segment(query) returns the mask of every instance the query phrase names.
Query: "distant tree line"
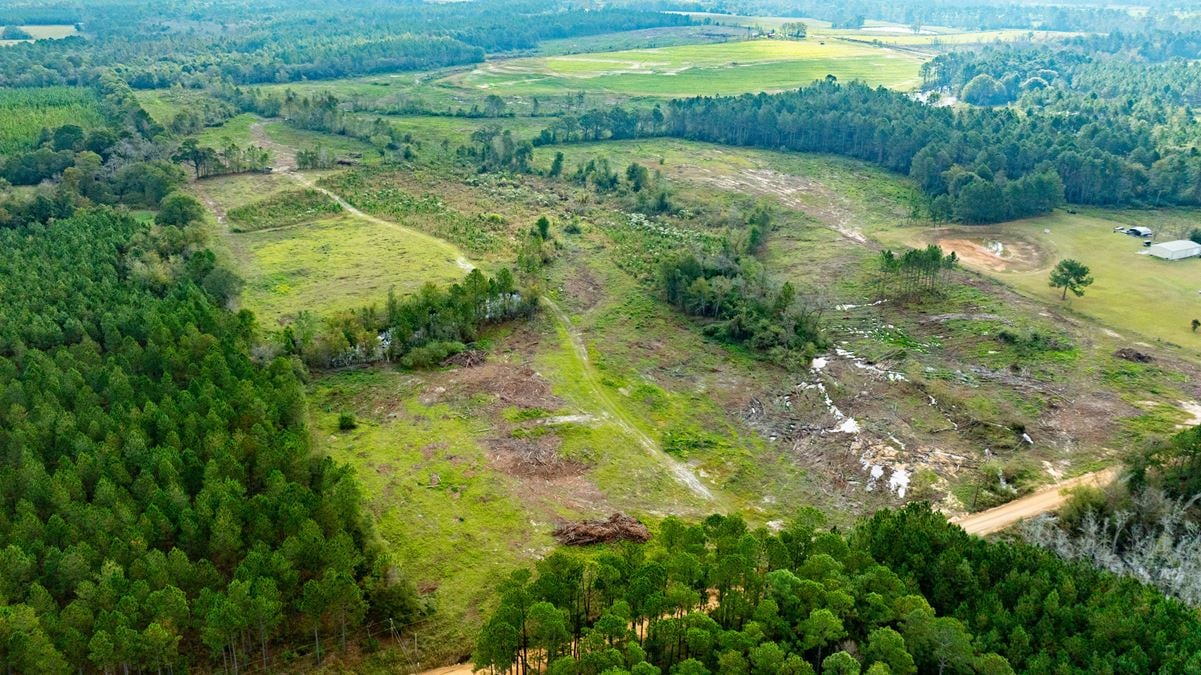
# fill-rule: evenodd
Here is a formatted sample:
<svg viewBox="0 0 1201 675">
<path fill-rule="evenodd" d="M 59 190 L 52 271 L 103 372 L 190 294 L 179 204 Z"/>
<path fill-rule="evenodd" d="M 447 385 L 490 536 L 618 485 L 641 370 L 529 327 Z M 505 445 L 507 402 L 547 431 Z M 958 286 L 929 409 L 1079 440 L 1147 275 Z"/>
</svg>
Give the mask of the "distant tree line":
<svg viewBox="0 0 1201 675">
<path fill-rule="evenodd" d="M 0 52 L 0 86 L 38 86 L 87 83 L 98 68 L 116 68 L 133 88 L 205 87 L 217 80 L 249 84 L 335 78 L 385 72 L 427 70 L 482 61 L 485 53 L 533 48 L 540 40 L 690 23 L 686 16 L 633 9 L 609 8 L 564 8 L 549 0 L 524 0 L 462 4 L 384 2 L 371 0 L 321 8 L 305 7 L 279 0 L 260 3 L 222 3 L 206 6 L 202 17 L 192 6 L 100 0 L 84 4 L 55 2 L 28 14 L 86 25 L 88 36 L 18 44 Z"/>
<path fill-rule="evenodd" d="M 1173 29 L 1185 25 L 1197 26 L 1200 22 L 1197 17 L 1176 11 L 1187 6 L 1184 2 L 1145 2 L 1142 6 L 1145 11 L 1134 13 L 1122 7 L 1104 6 L 1089 2 L 1003 2 L 995 0 L 973 0 L 966 2 L 955 0 L 854 0 L 834 3 L 812 0 L 727 0 L 723 2 L 682 3 L 668 1 L 659 4 L 664 7 L 697 9 L 748 16 L 776 16 L 813 18 L 832 22 L 838 28 L 862 28 L 867 19 L 888 21 L 908 26 L 946 26 L 976 30 L 1003 29 L 1027 29 L 1108 33 L 1117 30 L 1130 31 L 1157 28 Z M 627 0 L 627 4 L 644 7 L 645 3 Z M 721 17 L 709 17 L 708 21 L 721 22 Z"/>
</svg>

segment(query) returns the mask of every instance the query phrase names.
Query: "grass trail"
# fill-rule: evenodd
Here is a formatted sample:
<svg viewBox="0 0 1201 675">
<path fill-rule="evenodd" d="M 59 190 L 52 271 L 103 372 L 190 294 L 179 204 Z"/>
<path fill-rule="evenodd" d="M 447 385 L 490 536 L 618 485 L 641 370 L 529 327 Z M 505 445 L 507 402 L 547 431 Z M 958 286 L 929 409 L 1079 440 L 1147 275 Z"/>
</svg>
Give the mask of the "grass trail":
<svg viewBox="0 0 1201 675">
<path fill-rule="evenodd" d="M 587 347 L 579 333 L 572 325 L 569 317 L 551 298 L 543 296 L 542 301 L 556 322 L 557 331 L 570 343 L 574 357 L 596 402 L 600 407 L 602 416 L 618 425 L 627 435 L 633 438 L 649 453 L 657 458 L 667 466 L 677 480 L 697 496 L 709 501 L 715 500 L 715 496 L 686 465 L 662 452 L 657 443 L 648 435 L 639 429 L 603 388 L 588 355 Z"/>
<path fill-rule="evenodd" d="M 333 200 L 347 213 L 361 220 L 385 227 L 398 228 L 414 238 L 430 244 L 433 247 L 447 248 L 453 251 L 455 264 L 465 272 L 469 272 L 476 267 L 451 243 L 397 223 L 367 214 L 355 207 L 341 196 L 318 184 L 311 179 L 295 171 L 295 149 L 283 145 L 273 140 L 266 134 L 262 120 L 251 125 L 251 134 L 257 144 L 271 151 L 275 161 L 274 170 L 305 187 L 319 191 Z"/>
</svg>

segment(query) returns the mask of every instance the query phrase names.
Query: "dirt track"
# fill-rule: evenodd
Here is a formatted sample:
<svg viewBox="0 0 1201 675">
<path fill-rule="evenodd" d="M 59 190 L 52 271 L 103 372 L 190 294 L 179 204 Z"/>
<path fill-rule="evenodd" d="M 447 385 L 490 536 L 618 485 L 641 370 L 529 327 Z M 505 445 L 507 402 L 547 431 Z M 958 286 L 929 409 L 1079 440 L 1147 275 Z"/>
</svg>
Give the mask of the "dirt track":
<svg viewBox="0 0 1201 675">
<path fill-rule="evenodd" d="M 401 229 L 412 236 L 441 245 L 450 246 L 454 245 L 427 234 L 388 220 L 382 219 L 363 212 L 352 205 L 341 196 L 319 185 L 309 177 L 296 171 L 295 150 L 274 141 L 267 135 L 263 127 L 263 121 L 252 123 L 250 130 L 256 143 L 272 152 L 276 160 L 273 169 L 276 174 L 285 176 L 303 186 L 322 193 L 334 201 L 346 212 L 357 218 L 381 226 Z M 469 272 L 476 267 L 462 254 L 456 256 L 454 262 L 460 269 Z M 271 228 L 257 231 L 259 233 L 287 228 Z M 218 215 L 219 222 L 224 217 Z"/>
<path fill-rule="evenodd" d="M 968 533 L 982 536 L 1000 531 L 1022 520 L 1055 510 L 1067 500 L 1067 489 L 1082 486 L 1105 486 L 1112 482 L 1117 475 L 1117 469 L 1111 468 L 1077 477 L 992 509 L 958 518 L 950 521 L 959 525 Z"/>
<path fill-rule="evenodd" d="M 591 363 L 586 345 L 566 314 L 554 301 L 547 297 L 542 297 L 542 303 L 566 333 L 589 387 L 592 391 L 596 400 L 602 407 L 602 415 L 613 422 L 634 439 L 651 455 L 660 458 L 678 481 L 684 485 L 698 497 L 711 501 L 715 498 L 713 494 L 696 476 L 687 466 L 662 452 L 655 441 L 635 426 L 632 422 L 612 400 L 602 387 Z"/>
</svg>

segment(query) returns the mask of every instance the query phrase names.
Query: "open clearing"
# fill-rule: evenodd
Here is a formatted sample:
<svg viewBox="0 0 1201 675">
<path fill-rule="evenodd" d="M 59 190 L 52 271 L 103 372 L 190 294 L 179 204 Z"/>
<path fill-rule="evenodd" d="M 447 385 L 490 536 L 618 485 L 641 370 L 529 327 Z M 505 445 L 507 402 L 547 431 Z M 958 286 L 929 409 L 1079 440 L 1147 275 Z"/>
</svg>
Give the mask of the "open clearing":
<svg viewBox="0 0 1201 675">
<path fill-rule="evenodd" d="M 901 228 L 879 233 L 882 238 L 912 245 L 940 242 L 959 253 L 968 267 L 989 273 L 1043 302 L 1058 302 L 1060 291 L 1048 287 L 1049 272 L 1059 259 L 1074 258 L 1089 266 L 1096 280 L 1080 299 L 1070 296 L 1066 303 L 1072 310 L 1095 319 L 1125 335 L 1156 339 L 1186 347 L 1194 352 L 1201 349 L 1201 334 L 1191 332 L 1190 321 L 1201 316 L 1201 258 L 1167 262 L 1144 254 L 1142 240 L 1112 231 L 1118 225 L 1142 224 L 1155 230 L 1159 241 L 1178 238 L 1189 223 L 1197 223 L 1198 212 L 1190 210 L 1145 211 L 1136 216 L 1130 212 L 1090 209 L 1074 215 L 1060 210 L 1050 216 L 992 226 L 944 229 Z M 1001 247 L 1002 254 L 994 254 L 989 245 Z"/>
<path fill-rule="evenodd" d="M 463 255 L 453 245 L 392 221 L 365 214 L 315 182 L 326 172 L 293 172 L 291 164 L 295 147 L 280 142 L 302 139 L 342 150 L 365 145 L 353 140 L 282 128 L 279 122 L 266 124 L 252 117 L 236 124 L 247 140 L 271 149 L 279 171 L 269 174 L 245 174 L 207 179 L 193 184 L 196 192 L 214 214 L 221 243 L 247 284 L 242 297 L 244 306 L 254 311 L 264 324 L 272 327 L 306 309 L 321 314 L 382 302 L 391 290 L 402 295 L 414 292 L 427 282 L 443 286 L 461 279 L 465 269 Z M 345 212 L 332 217 L 319 217 L 287 227 L 242 233 L 233 231 L 225 216 L 232 209 L 253 204 L 298 186 L 322 191 L 339 203 Z"/>
<path fill-rule="evenodd" d="M 31 40 L 0 40 L 0 47 L 5 46 L 12 45 L 33 40 L 54 39 L 60 39 L 78 34 L 74 25 L 68 24 L 40 24 L 18 26 L 25 31 L 31 36 Z"/>
<path fill-rule="evenodd" d="M 870 45 L 816 41 L 753 40 L 747 41 L 549 57 L 537 57 L 490 62 L 465 74 L 451 76 L 449 81 L 462 87 L 480 89 L 506 95 L 530 95 L 562 93 L 577 90 L 660 97 L 727 94 L 777 90 L 801 86 L 831 74 L 844 81 L 855 80 L 902 89 L 916 87 L 921 58 L 913 54 Z"/>
<path fill-rule="evenodd" d="M 402 293 L 429 279 L 443 286 L 462 277 L 457 249 L 427 235 L 451 241 L 489 268 L 511 264 L 519 237 L 540 214 L 551 217 L 555 254 L 540 287 L 549 302 L 532 321 L 492 329 L 474 346 L 487 354 L 484 364 L 416 372 L 380 367 L 315 373 L 308 398 L 317 447 L 354 467 L 381 536 L 438 614 L 413 630 L 424 662 L 465 658 L 498 578 L 546 553 L 555 523 L 623 511 L 650 521 L 672 513 L 695 518 L 716 510 L 742 513 L 755 526 L 787 518 L 800 505 L 817 505 L 841 525 L 879 507 L 928 498 L 952 515 L 983 510 L 1108 465 L 1130 444 L 1170 432 L 1195 414 L 1180 403 L 1201 400 L 1196 367 L 1167 355 L 1152 364 L 1135 364 L 1113 357 L 1122 340 L 1104 333 L 1045 294 L 1031 298 L 975 274 L 959 272 L 944 296 L 911 307 L 875 303 L 875 259 L 881 247 L 936 236 L 964 241 L 966 254 L 994 256 L 1012 270 L 1044 266 L 1037 232 L 1012 231 L 998 255 L 978 228 L 932 229 L 911 214 L 916 188 L 905 179 L 858 161 L 661 139 L 567 145 L 536 149 L 533 162 L 545 170 L 556 151 L 565 153 L 565 174 L 589 159 L 605 157 L 618 172 L 634 160 L 660 174 L 678 211 L 653 218 L 633 217 L 622 197 L 563 180 L 484 173 L 447 161 L 440 139 L 458 144 L 485 123 L 532 135 L 542 120 L 389 117 L 419 141 L 418 160 L 403 166 L 381 165 L 334 172 L 294 172 L 290 159 L 299 142 L 351 142 L 262 120 L 234 121 L 232 129 L 273 150 L 277 172 L 207 180 L 195 186 L 216 214 L 306 185 L 332 192 L 345 213 L 279 229 L 221 237 L 248 283 L 244 297 L 268 331 L 303 308 L 321 314 L 381 299 L 390 286 Z M 833 346 L 808 368 L 783 369 L 704 335 L 698 322 L 665 305 L 653 282 L 660 257 L 743 228 L 746 213 L 760 203 L 772 206 L 774 227 L 759 257 L 767 274 L 823 306 Z M 996 337 L 1001 332 L 1050 334 L 1064 346 L 1030 355 Z M 359 421 L 354 431 L 337 430 L 338 415 L 349 412 Z"/>
<path fill-rule="evenodd" d="M 320 313 L 353 308 L 384 300 L 392 288 L 399 294 L 413 293 L 427 282 L 443 285 L 459 280 L 463 273 L 456 263 L 457 253 L 449 244 L 434 249 L 425 238 L 416 238 L 400 228 L 387 227 L 349 214 L 278 230 L 232 234 L 226 237 L 227 246 L 238 261 L 239 271 L 245 278 L 244 305 L 269 325 L 306 309 Z"/>
</svg>

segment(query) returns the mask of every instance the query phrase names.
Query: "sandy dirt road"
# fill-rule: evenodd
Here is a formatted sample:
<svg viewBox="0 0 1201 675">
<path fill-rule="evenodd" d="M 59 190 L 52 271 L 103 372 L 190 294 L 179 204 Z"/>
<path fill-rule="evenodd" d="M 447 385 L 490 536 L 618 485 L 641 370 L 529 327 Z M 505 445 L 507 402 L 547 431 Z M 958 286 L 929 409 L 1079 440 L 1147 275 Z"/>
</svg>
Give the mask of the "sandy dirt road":
<svg viewBox="0 0 1201 675">
<path fill-rule="evenodd" d="M 1116 478 L 1118 471 L 1115 467 L 1083 475 L 1060 483 L 1027 496 L 988 510 L 956 518 L 951 520 L 970 534 L 982 536 L 1000 531 L 1022 520 L 1055 510 L 1068 499 L 1067 491 L 1072 488 L 1083 486 L 1104 487 Z"/>
</svg>

